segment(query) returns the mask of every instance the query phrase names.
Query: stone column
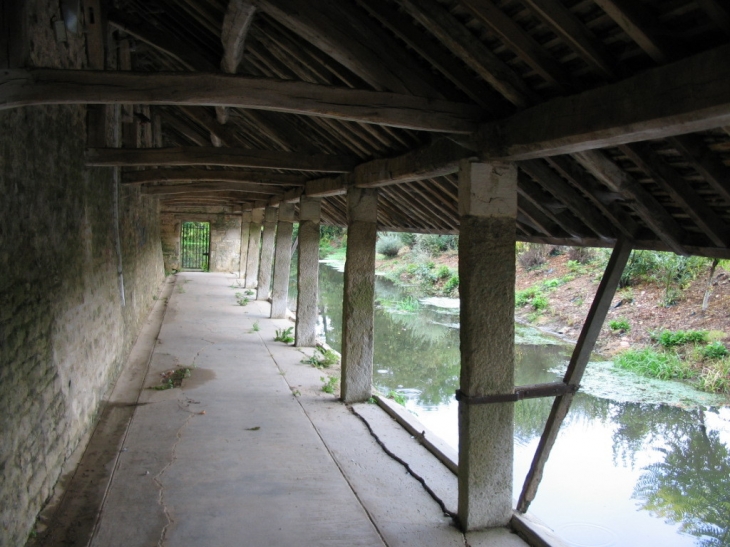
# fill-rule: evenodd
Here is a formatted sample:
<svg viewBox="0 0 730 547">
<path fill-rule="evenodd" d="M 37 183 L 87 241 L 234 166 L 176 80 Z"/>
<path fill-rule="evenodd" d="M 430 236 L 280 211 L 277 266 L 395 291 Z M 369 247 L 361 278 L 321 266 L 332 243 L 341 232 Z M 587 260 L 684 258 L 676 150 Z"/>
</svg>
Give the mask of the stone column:
<svg viewBox="0 0 730 547">
<path fill-rule="evenodd" d="M 295 208 L 293 203 L 280 203 L 279 208 L 279 218 L 276 235 L 276 242 L 272 288 L 272 295 L 271 318 L 285 318 L 288 302 L 288 294 L 291 263 L 293 222 L 295 221 Z"/>
<path fill-rule="evenodd" d="M 239 269 L 239 280 L 245 280 L 249 241 L 250 237 L 250 227 L 252 216 L 252 211 L 242 211 L 241 216 L 241 241 L 240 246 Z"/>
<path fill-rule="evenodd" d="M 373 360 L 374 332 L 374 304 L 375 252 L 377 233 L 377 190 L 349 187 L 347 195 L 348 219 L 347 247 L 344 282 L 341 397 L 345 403 L 365 401 L 371 396 Z"/>
<path fill-rule="evenodd" d="M 261 208 L 252 210 L 251 222 L 249 225 L 249 240 L 247 254 L 245 288 L 257 288 L 257 278 L 259 266 L 259 255 L 261 236 L 261 229 L 264 218 L 264 210 Z"/>
<path fill-rule="evenodd" d="M 257 300 L 267 300 L 270 296 L 272 268 L 274 253 L 275 235 L 277 223 L 278 209 L 274 207 L 266 207 L 264 217 L 263 231 L 261 243 L 261 253 L 258 273 L 257 296 Z"/>
<path fill-rule="evenodd" d="M 316 328 L 318 313 L 318 276 L 319 254 L 321 199 L 302 197 L 300 203 L 299 246 L 297 280 L 297 306 L 295 336 L 295 345 L 299 347 L 311 347 L 316 345 Z"/>
<path fill-rule="evenodd" d="M 460 237 L 459 246 L 461 376 L 460 388 L 465 398 L 459 404 L 459 485 L 458 518 L 465 531 L 506 525 L 511 518 L 512 506 L 513 432 L 513 403 L 468 404 L 468 397 L 512 393 L 514 385 L 514 301 L 515 279 L 515 227 L 517 208 L 517 167 L 508 163 L 471 163 L 465 160 L 460 165 L 459 180 Z"/>
</svg>

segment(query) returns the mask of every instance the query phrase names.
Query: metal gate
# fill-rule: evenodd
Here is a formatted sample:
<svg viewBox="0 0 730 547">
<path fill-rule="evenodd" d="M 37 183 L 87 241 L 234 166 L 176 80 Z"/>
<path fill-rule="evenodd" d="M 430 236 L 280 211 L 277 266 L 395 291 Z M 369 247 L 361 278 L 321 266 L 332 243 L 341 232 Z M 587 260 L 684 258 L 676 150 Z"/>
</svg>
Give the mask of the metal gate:
<svg viewBox="0 0 730 547">
<path fill-rule="evenodd" d="M 209 257 L 210 225 L 206 222 L 184 222 L 182 225 L 182 238 L 181 269 L 186 270 L 195 270 L 208 271 L 209 267 Z"/>
</svg>

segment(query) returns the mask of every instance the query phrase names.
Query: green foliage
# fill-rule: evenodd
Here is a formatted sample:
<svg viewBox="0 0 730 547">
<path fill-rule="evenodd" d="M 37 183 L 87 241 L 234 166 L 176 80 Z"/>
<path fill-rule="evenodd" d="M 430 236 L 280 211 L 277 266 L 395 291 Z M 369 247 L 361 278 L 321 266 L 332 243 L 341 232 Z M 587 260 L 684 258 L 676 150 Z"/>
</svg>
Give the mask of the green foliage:
<svg viewBox="0 0 730 547">
<path fill-rule="evenodd" d="M 614 361 L 615 365 L 626 370 L 630 370 L 645 376 L 657 378 L 662 380 L 681 379 L 687 379 L 694 376 L 692 369 L 673 352 L 664 352 L 658 351 L 652 348 L 647 348 L 636 350 L 628 350 L 618 355 Z"/>
<path fill-rule="evenodd" d="M 706 343 L 708 340 L 708 331 L 702 331 L 691 330 L 685 331 L 671 331 L 665 330 L 658 334 L 652 334 L 652 339 L 658 342 L 663 348 L 670 348 L 684 345 L 690 343 L 698 344 L 701 343 Z"/>
<path fill-rule="evenodd" d="M 329 394 L 333 394 L 337 388 L 338 382 L 339 382 L 338 378 L 334 377 L 328 377 L 324 376 L 319 378 L 323 382 L 322 391 Z"/>
<path fill-rule="evenodd" d="M 407 399 L 406 396 L 394 390 L 390 390 L 387 395 L 387 398 L 394 400 L 398 404 L 405 407 Z"/>
<path fill-rule="evenodd" d="M 257 332 L 260 331 L 260 325 L 258 321 L 255 321 L 252 326 L 252 330 L 253 332 Z"/>
<path fill-rule="evenodd" d="M 339 358 L 336 352 L 319 346 L 317 346 L 315 353 L 310 357 L 302 360 L 301 363 L 309 364 L 317 368 L 327 368 L 338 363 L 339 362 Z"/>
<path fill-rule="evenodd" d="M 346 229 L 340 227 L 320 224 L 320 239 L 319 243 L 320 251 L 320 256 L 324 257 L 332 254 L 334 250 L 344 247 L 346 243 Z"/>
<path fill-rule="evenodd" d="M 695 256 L 680 256 L 673 253 L 661 252 L 656 252 L 657 268 L 654 276 L 658 283 L 664 287 L 664 293 L 663 302 L 664 306 L 670 306 L 675 304 L 679 301 L 682 292 L 707 264 L 709 259 Z"/>
<path fill-rule="evenodd" d="M 151 387 L 150 389 L 161 391 L 181 387 L 183 379 L 191 377 L 191 367 L 177 367 L 179 368 L 169 370 L 162 373 L 162 381 L 160 385 Z"/>
<path fill-rule="evenodd" d="M 287 344 L 294 342 L 293 331 L 293 327 L 289 327 L 285 329 L 276 329 L 274 341 L 278 341 Z"/>
<path fill-rule="evenodd" d="M 702 348 L 700 352 L 703 359 L 721 359 L 728 356 L 729 353 L 727 348 L 719 341 L 715 341 Z"/>
<path fill-rule="evenodd" d="M 416 243 L 416 235 L 412 233 L 402 232 L 399 236 L 403 244 L 409 247 L 414 247 Z"/>
<path fill-rule="evenodd" d="M 458 249 L 458 236 L 450 235 L 416 234 L 415 239 L 415 243 L 414 247 L 418 250 L 425 253 L 430 256 L 437 256 L 448 250 Z"/>
<path fill-rule="evenodd" d="M 444 285 L 443 290 L 445 294 L 451 294 L 455 292 L 455 291 L 459 289 L 459 277 L 457 273 L 453 273 L 451 277 L 448 279 Z"/>
<path fill-rule="evenodd" d="M 613 320 L 609 321 L 609 326 L 612 331 L 627 332 L 631 331 L 631 326 L 627 319 L 621 318 L 623 319 Z"/>
<path fill-rule="evenodd" d="M 445 279 L 451 277 L 452 273 L 450 268 L 445 265 L 441 265 L 438 269 L 435 274 L 437 279 Z"/>
<path fill-rule="evenodd" d="M 548 251 L 548 246 L 540 244 L 526 244 L 522 251 L 518 253 L 517 260 L 524 269 L 529 271 L 537 268 L 543 265 L 547 261 Z"/>
<path fill-rule="evenodd" d="M 242 293 L 237 292 L 235 294 L 237 301 L 238 305 L 242 306 L 246 306 L 249 302 L 249 298 Z"/>
<path fill-rule="evenodd" d="M 547 297 L 541 294 L 539 294 L 534 297 L 532 301 L 532 305 L 535 311 L 542 311 L 548 308 L 549 304 Z"/>
<path fill-rule="evenodd" d="M 379 235 L 376 245 L 376 252 L 390 258 L 396 257 L 403 246 L 402 240 L 397 234 L 391 233 L 384 233 Z"/>
<path fill-rule="evenodd" d="M 547 298 L 538 287 L 533 286 L 515 293 L 515 303 L 516 307 L 524 307 L 529 305 L 536 311 L 542 311 L 548 308 L 549 303 Z"/>
<path fill-rule="evenodd" d="M 419 300 L 411 295 L 407 295 L 406 297 L 402 299 L 397 301 L 395 306 L 397 310 L 412 313 L 417 312 L 420 308 L 420 304 Z"/>
<path fill-rule="evenodd" d="M 634 285 L 649 278 L 657 266 L 656 252 L 641 250 L 637 251 L 633 250 L 630 255 L 619 282 L 619 287 L 626 287 Z M 610 250 L 606 250 L 605 257 L 607 261 L 610 254 Z"/>
<path fill-rule="evenodd" d="M 730 358 L 716 359 L 703 368 L 698 379 L 697 386 L 701 390 L 714 393 L 719 393 L 730 394 Z"/>
</svg>

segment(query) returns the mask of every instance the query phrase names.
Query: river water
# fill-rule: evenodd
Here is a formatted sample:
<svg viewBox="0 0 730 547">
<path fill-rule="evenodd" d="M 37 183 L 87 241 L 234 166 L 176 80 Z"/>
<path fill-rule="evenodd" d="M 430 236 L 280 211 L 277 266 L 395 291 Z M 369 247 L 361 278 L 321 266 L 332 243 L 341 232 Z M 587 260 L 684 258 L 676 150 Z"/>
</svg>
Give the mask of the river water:
<svg viewBox="0 0 730 547">
<path fill-rule="evenodd" d="M 730 546 L 730 410 L 725 399 L 698 392 L 679 383 L 648 380 L 612 368 L 611 362 L 591 362 L 552 452 L 540 488 L 529 512 L 551 526 L 568 544 L 577 547 Z M 459 376 L 458 302 L 422 302 L 414 312 L 413 300 L 385 279 L 376 280 L 375 352 L 374 384 L 380 392 L 398 391 L 407 397 L 406 408 L 418 416 L 424 425 L 458 449 L 457 404 L 454 398 Z M 531 328 L 518 326 L 516 340 L 516 385 L 561 380 L 573 347 Z M 515 403 L 514 497 L 518 496 L 554 399 L 544 398 Z M 320 328 L 330 346 L 340 350 L 341 337 L 343 275 L 336 266 L 322 265 L 320 272 Z"/>
</svg>

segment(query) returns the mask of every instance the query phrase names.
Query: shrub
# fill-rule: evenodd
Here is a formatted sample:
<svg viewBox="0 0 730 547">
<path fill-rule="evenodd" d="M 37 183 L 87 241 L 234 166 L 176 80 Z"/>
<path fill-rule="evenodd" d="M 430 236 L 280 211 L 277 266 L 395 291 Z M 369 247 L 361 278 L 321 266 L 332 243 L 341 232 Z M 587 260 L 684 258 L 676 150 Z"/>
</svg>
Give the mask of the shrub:
<svg viewBox="0 0 730 547">
<path fill-rule="evenodd" d="M 411 248 L 415 246 L 416 242 L 416 235 L 412 233 L 402 232 L 399 236 L 403 244 Z"/>
<path fill-rule="evenodd" d="M 620 319 L 618 320 L 613 320 L 609 322 L 609 327 L 612 331 L 627 332 L 631 330 L 630 323 L 625 319 Z"/>
<path fill-rule="evenodd" d="M 545 245 L 535 244 L 530 244 L 526 250 L 517 255 L 517 259 L 521 266 L 526 270 L 532 270 L 544 264 L 547 259 L 547 248 Z"/>
<path fill-rule="evenodd" d="M 596 257 L 594 250 L 590 248 L 582 247 L 570 247 L 567 254 L 569 260 L 583 265 L 593 261 Z"/>
<path fill-rule="evenodd" d="M 615 359 L 614 364 L 621 368 L 632 371 L 645 376 L 652 377 L 664 380 L 677 379 L 684 379 L 691 378 L 694 374 L 690 367 L 686 364 L 673 352 L 660 352 L 650 348 L 646 348 L 639 350 L 629 350 L 618 355 Z"/>
<path fill-rule="evenodd" d="M 712 367 L 704 367 L 697 382 L 697 387 L 702 390 L 708 392 L 730 394 L 730 359 L 724 359 L 714 362 Z"/>
<path fill-rule="evenodd" d="M 728 356 L 728 351 L 726 347 L 719 341 L 715 341 L 702 348 L 700 352 L 704 360 L 705 359 L 720 359 Z"/>
<path fill-rule="evenodd" d="M 669 306 L 674 305 L 679 301 L 682 292 L 686 287 L 699 273 L 707 263 L 708 259 L 701 257 L 686 257 L 667 252 L 655 252 L 656 267 L 653 277 L 658 283 L 664 287 L 663 306 Z"/>
<path fill-rule="evenodd" d="M 456 291 L 459 287 L 459 278 L 458 274 L 454 273 L 446 282 L 444 285 L 444 292 L 447 294 L 451 294 Z"/>
<path fill-rule="evenodd" d="M 515 303 L 516 307 L 522 307 L 529 305 L 536 311 L 541 311 L 547 309 L 549 302 L 543 293 L 536 287 L 529 287 L 529 288 L 516 292 L 515 297 Z"/>
<path fill-rule="evenodd" d="M 437 270 L 436 275 L 437 279 L 445 279 L 451 277 L 451 271 L 449 267 L 445 265 L 443 265 Z"/>
<path fill-rule="evenodd" d="M 387 257 L 392 258 L 398 255 L 399 252 L 403 246 L 403 243 L 401 239 L 397 234 L 387 233 L 379 236 L 376 246 L 376 251 L 381 254 Z"/>
<path fill-rule="evenodd" d="M 655 252 L 640 250 L 642 251 L 632 251 L 630 255 L 619 282 L 619 287 L 627 287 L 635 284 L 649 277 L 653 270 L 657 267 L 656 254 Z"/>
<path fill-rule="evenodd" d="M 415 247 L 419 250 L 431 256 L 436 256 L 448 250 L 458 249 L 458 236 L 450 235 L 419 234 L 415 236 Z"/>
<path fill-rule="evenodd" d="M 708 331 L 678 331 L 674 332 L 666 330 L 658 334 L 652 334 L 652 338 L 656 340 L 663 348 L 670 348 L 680 346 L 690 343 L 705 343 L 708 339 Z"/>
</svg>

